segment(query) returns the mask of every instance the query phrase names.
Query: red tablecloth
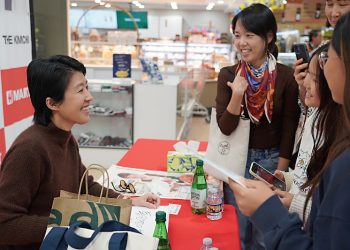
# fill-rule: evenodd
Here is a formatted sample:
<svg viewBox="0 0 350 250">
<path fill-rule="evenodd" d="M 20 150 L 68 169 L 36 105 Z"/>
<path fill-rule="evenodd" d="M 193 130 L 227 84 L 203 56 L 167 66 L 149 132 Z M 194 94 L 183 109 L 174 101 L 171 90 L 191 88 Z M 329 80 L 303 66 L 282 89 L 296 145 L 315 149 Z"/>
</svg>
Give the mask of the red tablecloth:
<svg viewBox="0 0 350 250">
<path fill-rule="evenodd" d="M 217 247 L 221 250 L 231 250 L 240 249 L 239 232 L 235 208 L 229 205 L 225 205 L 222 219 L 215 221 L 208 220 L 205 215 L 196 215 L 192 214 L 189 201 L 183 200 L 162 199 L 161 204 L 166 206 L 168 203 L 181 204 L 181 209 L 178 215 L 171 215 L 169 223 L 169 236 L 172 250 L 197 250 L 201 248 L 203 238 L 210 237 L 213 239 L 213 246 Z M 139 139 L 118 163 L 119 166 L 145 169 L 166 171 L 166 156 L 168 151 L 173 150 L 173 146 L 177 141 L 171 140 Z M 202 141 L 200 145 L 200 150 L 205 151 L 208 143 Z"/>
</svg>

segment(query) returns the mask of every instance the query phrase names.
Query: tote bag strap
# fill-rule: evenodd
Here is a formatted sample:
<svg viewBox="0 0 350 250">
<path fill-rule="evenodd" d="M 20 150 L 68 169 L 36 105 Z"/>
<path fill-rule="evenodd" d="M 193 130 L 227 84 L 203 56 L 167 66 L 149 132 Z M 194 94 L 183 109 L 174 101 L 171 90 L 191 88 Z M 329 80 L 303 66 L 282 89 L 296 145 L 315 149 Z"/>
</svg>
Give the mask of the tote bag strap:
<svg viewBox="0 0 350 250">
<path fill-rule="evenodd" d="M 86 222 L 78 222 L 71 225 L 65 234 L 65 240 L 69 246 L 78 249 L 83 249 L 87 247 L 96 237 L 100 232 L 128 231 L 137 233 L 141 233 L 137 230 L 129 226 L 123 224 L 117 221 L 107 221 L 94 230 L 94 233 L 89 238 L 80 236 L 75 233 L 75 231 L 78 227 L 82 228 L 91 229 L 91 225 Z M 113 245 L 121 244 L 126 246 L 127 240 L 127 233 L 119 233 L 116 235 L 121 235 L 121 237 L 115 236 L 111 238 L 112 242 L 109 243 Z M 117 247 L 113 249 L 118 249 Z"/>
<path fill-rule="evenodd" d="M 69 228 L 63 227 L 53 227 L 44 239 L 40 247 L 40 250 L 63 250 L 67 249 L 67 245 L 68 246 L 63 239 L 65 234 L 68 229 Z"/>
<path fill-rule="evenodd" d="M 109 241 L 109 250 L 126 250 L 128 235 L 129 234 L 125 232 L 123 233 L 116 233 L 112 235 Z"/>
</svg>

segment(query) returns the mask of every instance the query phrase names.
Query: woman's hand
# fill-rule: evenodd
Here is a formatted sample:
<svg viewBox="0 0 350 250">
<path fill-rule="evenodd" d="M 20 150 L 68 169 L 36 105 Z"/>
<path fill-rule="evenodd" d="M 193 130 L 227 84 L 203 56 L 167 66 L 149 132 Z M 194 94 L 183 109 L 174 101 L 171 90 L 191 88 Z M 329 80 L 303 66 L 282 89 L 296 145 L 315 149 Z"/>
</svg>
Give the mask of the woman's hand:
<svg viewBox="0 0 350 250">
<path fill-rule="evenodd" d="M 154 209 L 158 208 L 160 203 L 160 197 L 152 193 L 147 193 L 142 196 L 133 198 L 131 199 L 132 201 L 132 205 L 135 206 L 140 206 Z"/>
<path fill-rule="evenodd" d="M 241 74 L 241 70 L 239 70 L 233 82 L 227 82 L 227 84 L 232 90 L 232 95 L 234 95 L 243 96 L 247 88 L 248 84 L 245 78 L 240 75 Z"/>
<path fill-rule="evenodd" d="M 308 63 L 303 63 L 303 59 L 299 59 L 295 61 L 294 66 L 294 77 L 296 81 L 299 86 L 300 87 L 304 87 L 303 83 L 306 76 L 305 68 L 306 70 L 308 66 Z"/>
<path fill-rule="evenodd" d="M 294 196 L 294 195 L 288 192 L 280 190 L 281 189 L 275 189 L 274 191 L 278 196 L 285 208 L 289 209 L 290 206 L 293 198 Z"/>
<path fill-rule="evenodd" d="M 241 178 L 242 183 L 246 185 L 247 189 L 241 186 L 229 178 L 229 186 L 233 191 L 239 208 L 243 214 L 247 216 L 250 216 L 268 199 L 275 194 L 268 185 L 261 181 L 255 180 L 250 180 Z"/>
<path fill-rule="evenodd" d="M 274 176 L 281 180 L 285 182 L 285 180 L 283 172 L 279 170 L 277 170 L 274 172 Z"/>
</svg>

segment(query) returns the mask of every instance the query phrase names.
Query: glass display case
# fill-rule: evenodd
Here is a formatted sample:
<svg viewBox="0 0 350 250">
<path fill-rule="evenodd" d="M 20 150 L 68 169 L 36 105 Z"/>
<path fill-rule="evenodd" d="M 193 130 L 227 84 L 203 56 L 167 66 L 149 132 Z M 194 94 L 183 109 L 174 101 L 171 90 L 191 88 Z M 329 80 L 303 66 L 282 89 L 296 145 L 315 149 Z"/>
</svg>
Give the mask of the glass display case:
<svg viewBox="0 0 350 250">
<path fill-rule="evenodd" d="M 80 147 L 105 148 L 105 147 L 114 148 L 122 148 L 127 149 L 132 145 L 133 139 L 133 100 L 134 84 L 125 82 L 116 82 L 113 80 L 89 80 L 89 90 L 93 96 L 93 100 L 89 107 L 90 119 L 89 123 L 82 125 L 78 125 L 73 128 L 73 134 L 76 138 Z"/>
<path fill-rule="evenodd" d="M 112 63 L 113 54 L 130 54 L 132 58 L 132 62 L 137 64 L 132 66 L 138 66 L 139 46 L 137 42 L 137 33 L 134 31 L 112 31 L 97 29 L 89 29 L 87 33 L 79 32 L 74 32 L 70 35 L 72 39 L 70 45 L 70 55 L 85 64 L 92 65 L 111 65 Z"/>
<path fill-rule="evenodd" d="M 231 53 L 231 44 L 207 44 L 189 43 L 187 44 L 183 42 L 143 42 L 141 46 L 144 57 L 150 59 L 156 59 L 160 65 L 172 64 L 178 66 L 186 66 L 189 68 L 199 68 L 203 62 L 213 62 L 217 63 L 222 62 L 229 62 Z"/>
</svg>

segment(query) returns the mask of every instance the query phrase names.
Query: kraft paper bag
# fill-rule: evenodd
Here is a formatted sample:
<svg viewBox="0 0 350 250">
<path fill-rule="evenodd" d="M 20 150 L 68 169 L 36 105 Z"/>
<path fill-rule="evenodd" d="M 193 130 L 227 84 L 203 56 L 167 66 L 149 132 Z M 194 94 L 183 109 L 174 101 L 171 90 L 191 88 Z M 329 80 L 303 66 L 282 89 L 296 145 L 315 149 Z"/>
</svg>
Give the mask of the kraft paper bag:
<svg viewBox="0 0 350 250">
<path fill-rule="evenodd" d="M 80 182 L 79 194 L 72 193 L 61 190 L 60 197 L 55 197 L 53 202 L 48 223 L 48 227 L 61 226 L 68 226 L 79 221 L 84 221 L 89 223 L 94 230 L 104 222 L 110 220 L 115 220 L 127 225 L 129 226 L 131 210 L 131 199 L 124 199 L 108 198 L 108 194 L 106 191 L 106 197 L 102 197 L 102 189 L 101 192 L 100 197 L 93 196 L 88 194 L 86 195 L 80 195 L 81 191 L 81 186 L 83 181 Z M 97 169 L 94 167 L 88 167 L 81 180 L 86 176 L 86 180 L 88 171 L 92 169 Z M 108 174 L 102 166 L 103 172 Z M 109 179 L 107 175 L 107 183 L 109 183 Z"/>
</svg>

